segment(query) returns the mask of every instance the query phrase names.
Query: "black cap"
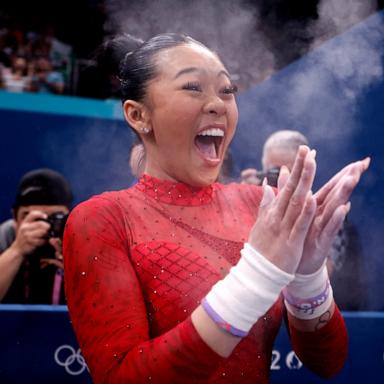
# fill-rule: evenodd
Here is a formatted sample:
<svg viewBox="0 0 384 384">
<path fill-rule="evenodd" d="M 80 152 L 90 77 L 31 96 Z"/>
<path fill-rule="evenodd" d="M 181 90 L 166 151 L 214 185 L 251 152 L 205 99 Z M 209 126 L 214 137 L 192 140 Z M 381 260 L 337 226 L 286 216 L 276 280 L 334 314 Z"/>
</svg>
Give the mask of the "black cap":
<svg viewBox="0 0 384 384">
<path fill-rule="evenodd" d="M 73 199 L 73 195 L 68 182 L 63 175 L 56 171 L 46 168 L 29 171 L 22 177 L 19 183 L 18 189 L 13 208 L 17 208 L 21 206 L 40 205 L 63 205 L 69 208 Z"/>
</svg>

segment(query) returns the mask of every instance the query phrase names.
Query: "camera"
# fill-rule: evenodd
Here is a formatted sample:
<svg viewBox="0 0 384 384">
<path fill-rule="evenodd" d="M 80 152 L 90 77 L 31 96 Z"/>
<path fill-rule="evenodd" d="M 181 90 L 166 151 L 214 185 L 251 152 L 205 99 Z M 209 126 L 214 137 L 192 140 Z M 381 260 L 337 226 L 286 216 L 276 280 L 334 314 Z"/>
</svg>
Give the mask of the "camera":
<svg viewBox="0 0 384 384">
<path fill-rule="evenodd" d="M 62 212 L 55 212 L 51 214 L 50 214 L 46 220 L 45 221 L 50 224 L 50 228 L 48 232 L 48 236 L 51 238 L 63 238 L 63 235 L 65 226 L 68 216 L 69 215 Z"/>
<path fill-rule="evenodd" d="M 257 172 L 257 176 L 259 180 L 263 181 L 265 177 L 267 180 L 267 184 L 273 187 L 277 187 L 277 183 L 280 171 L 280 167 L 274 167 L 276 168 L 272 168 L 266 171 L 261 171 Z"/>
</svg>

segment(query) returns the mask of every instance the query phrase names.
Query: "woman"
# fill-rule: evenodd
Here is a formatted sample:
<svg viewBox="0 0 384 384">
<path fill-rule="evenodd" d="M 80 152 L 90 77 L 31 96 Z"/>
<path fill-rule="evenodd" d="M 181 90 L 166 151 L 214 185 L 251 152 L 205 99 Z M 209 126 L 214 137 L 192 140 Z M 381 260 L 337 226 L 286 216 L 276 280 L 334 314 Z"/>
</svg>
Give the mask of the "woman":
<svg viewBox="0 0 384 384">
<path fill-rule="evenodd" d="M 137 383 L 149 381 L 159 383 L 267 383 L 272 346 L 286 308 L 293 347 L 303 362 L 320 375 L 327 377 L 336 374 L 344 363 L 347 347 L 345 325 L 333 301 L 324 262 L 333 238 L 349 208 L 348 198 L 369 161 L 356 162 L 346 167 L 314 196 L 310 192 L 316 168 L 315 153 L 306 147 L 300 147 L 291 175 L 285 168 L 281 172 L 277 197 L 269 186 L 223 185 L 214 183 L 218 176 L 225 152 L 234 134 L 237 121 L 236 89 L 218 56 L 200 43 L 185 35 L 163 34 L 138 45 L 132 52 L 124 51 L 133 41 L 121 37 L 106 47 L 123 49 L 119 73 L 125 119 L 143 141 L 146 153 L 145 173 L 136 185 L 126 190 L 105 193 L 80 204 L 70 216 L 65 235 L 64 246 L 67 299 L 72 322 L 83 353 L 95 383 Z"/>
</svg>

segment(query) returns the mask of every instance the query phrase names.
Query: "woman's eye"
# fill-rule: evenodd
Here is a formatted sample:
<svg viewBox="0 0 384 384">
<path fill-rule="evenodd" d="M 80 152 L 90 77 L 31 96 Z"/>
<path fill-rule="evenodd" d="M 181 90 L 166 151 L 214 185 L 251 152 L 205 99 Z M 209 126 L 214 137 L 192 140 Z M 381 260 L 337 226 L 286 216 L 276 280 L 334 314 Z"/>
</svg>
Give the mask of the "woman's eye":
<svg viewBox="0 0 384 384">
<path fill-rule="evenodd" d="M 238 89 L 239 88 L 235 85 L 229 85 L 231 86 L 227 86 L 221 91 L 225 94 L 233 94 L 237 93 Z"/>
<path fill-rule="evenodd" d="M 183 89 L 192 91 L 196 91 L 200 92 L 201 91 L 201 87 L 199 83 L 188 82 L 187 84 L 183 85 Z"/>
</svg>

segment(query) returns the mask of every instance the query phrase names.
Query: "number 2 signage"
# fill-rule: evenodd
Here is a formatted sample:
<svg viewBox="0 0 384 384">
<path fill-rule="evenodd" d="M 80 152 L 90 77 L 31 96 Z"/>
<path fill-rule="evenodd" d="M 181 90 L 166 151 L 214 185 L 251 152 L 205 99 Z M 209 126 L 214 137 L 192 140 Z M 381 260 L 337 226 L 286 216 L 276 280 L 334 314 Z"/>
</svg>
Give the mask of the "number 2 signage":
<svg viewBox="0 0 384 384">
<path fill-rule="evenodd" d="M 289 369 L 293 370 L 297 370 L 301 368 L 303 365 L 302 363 L 297 356 L 294 351 L 291 350 L 291 351 L 286 354 L 285 359 L 285 366 Z M 282 361 L 281 362 L 282 358 L 281 353 L 277 350 L 273 350 L 272 353 L 271 370 L 278 370 L 282 369 L 281 363 L 282 364 L 284 364 L 284 360 Z"/>
</svg>

